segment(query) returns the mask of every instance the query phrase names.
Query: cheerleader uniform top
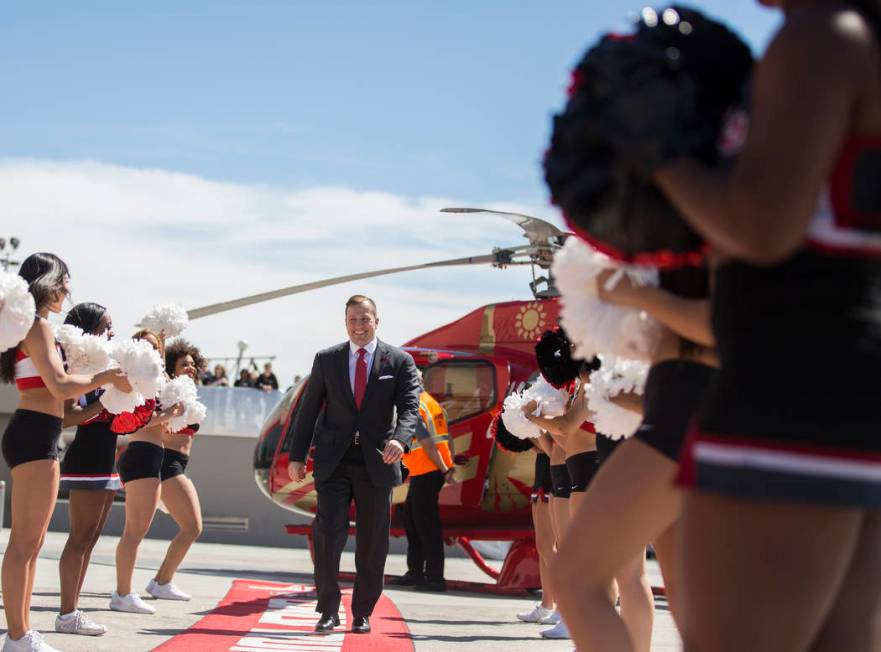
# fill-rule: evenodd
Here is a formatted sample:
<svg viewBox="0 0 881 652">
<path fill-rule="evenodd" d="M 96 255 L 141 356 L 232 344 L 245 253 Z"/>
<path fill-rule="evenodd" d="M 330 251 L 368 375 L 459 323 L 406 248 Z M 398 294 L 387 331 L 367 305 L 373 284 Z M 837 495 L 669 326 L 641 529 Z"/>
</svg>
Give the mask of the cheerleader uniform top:
<svg viewBox="0 0 881 652">
<path fill-rule="evenodd" d="M 881 136 L 855 137 L 845 143 L 817 203 L 803 247 L 788 260 L 765 268 L 734 261 L 718 267 L 712 303 L 712 318 L 721 364 L 702 414 L 683 451 L 680 482 L 730 494 L 865 506 L 881 506 L 881 414 L 876 405 L 881 392 Z"/>
<path fill-rule="evenodd" d="M 46 385 L 36 368 L 31 358 L 26 354 L 19 347 L 16 352 L 14 368 L 14 373 L 15 383 L 18 390 L 26 390 L 46 387 Z M 55 346 L 60 356 L 64 361 L 64 354 L 60 344 L 56 341 Z"/>
</svg>

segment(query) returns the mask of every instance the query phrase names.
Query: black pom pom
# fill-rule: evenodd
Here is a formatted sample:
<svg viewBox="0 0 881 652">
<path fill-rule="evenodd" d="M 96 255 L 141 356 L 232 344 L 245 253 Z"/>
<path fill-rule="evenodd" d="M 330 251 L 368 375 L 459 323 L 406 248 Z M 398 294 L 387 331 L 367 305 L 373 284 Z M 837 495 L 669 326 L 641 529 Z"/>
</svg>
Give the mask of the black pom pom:
<svg viewBox="0 0 881 652">
<path fill-rule="evenodd" d="M 590 49 L 574 71 L 570 98 L 563 112 L 555 117 L 550 147 L 545 158 L 545 176 L 554 203 L 561 207 L 570 226 L 582 238 L 616 259 L 668 267 L 699 263 L 703 243 L 651 181 L 651 172 L 664 161 L 679 156 L 692 156 L 714 166 L 721 158 L 717 146 L 724 113 L 739 102 L 752 69 L 752 57 L 746 43 L 723 25 L 689 8 L 674 6 L 658 11 L 645 9 L 633 35 L 606 35 Z"/>
<path fill-rule="evenodd" d="M 555 330 L 545 331 L 539 339 L 535 346 L 536 357 L 540 372 L 547 382 L 559 389 L 575 380 L 581 367 L 581 360 L 572 358 L 572 345 L 561 326 Z"/>
</svg>

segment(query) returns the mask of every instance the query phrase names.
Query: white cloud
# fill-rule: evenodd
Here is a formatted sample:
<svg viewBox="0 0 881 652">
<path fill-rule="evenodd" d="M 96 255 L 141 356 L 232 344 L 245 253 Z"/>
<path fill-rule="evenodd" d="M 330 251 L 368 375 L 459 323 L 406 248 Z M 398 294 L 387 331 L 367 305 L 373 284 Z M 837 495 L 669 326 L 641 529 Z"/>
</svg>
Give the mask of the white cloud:
<svg viewBox="0 0 881 652">
<path fill-rule="evenodd" d="M 111 308 L 118 335 L 127 335 L 144 312 L 155 303 L 178 302 L 189 308 L 328 277 L 375 269 L 488 253 L 495 247 L 525 244 L 518 228 L 497 217 L 439 214 L 440 207 L 463 204 L 455 198 L 416 198 L 337 187 L 293 189 L 220 182 L 165 170 L 144 170 L 88 161 L 0 160 L 0 204 L 3 208 L 0 237 L 18 236 L 22 241 L 21 257 L 39 249 L 58 253 L 72 268 L 74 301 L 95 300 Z M 424 271 L 332 287 L 234 311 L 194 322 L 187 335 L 209 355 L 235 356 L 238 339 L 248 340 L 250 355 L 277 354 L 275 366 L 281 383 L 286 385 L 293 374 L 307 372 L 315 351 L 345 339 L 342 316 L 345 298 L 356 291 L 372 295 L 380 306 L 380 336 L 395 345 L 449 322 L 486 303 L 528 297 L 529 269 L 494 270 L 489 267 Z M 485 206 L 537 215 L 561 225 L 559 217 L 548 207 L 526 206 L 511 202 Z"/>
</svg>

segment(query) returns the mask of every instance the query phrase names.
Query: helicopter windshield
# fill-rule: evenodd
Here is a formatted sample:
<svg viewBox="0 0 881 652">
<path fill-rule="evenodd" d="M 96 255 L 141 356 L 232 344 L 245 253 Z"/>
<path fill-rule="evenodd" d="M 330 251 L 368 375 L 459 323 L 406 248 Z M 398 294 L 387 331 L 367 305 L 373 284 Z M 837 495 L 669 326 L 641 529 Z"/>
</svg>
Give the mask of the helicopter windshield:
<svg viewBox="0 0 881 652">
<path fill-rule="evenodd" d="M 423 373 L 424 389 L 437 400 L 447 413 L 448 423 L 453 424 L 491 409 L 496 404 L 496 379 L 494 366 L 488 362 L 478 361 L 445 360 L 426 367 Z"/>
</svg>

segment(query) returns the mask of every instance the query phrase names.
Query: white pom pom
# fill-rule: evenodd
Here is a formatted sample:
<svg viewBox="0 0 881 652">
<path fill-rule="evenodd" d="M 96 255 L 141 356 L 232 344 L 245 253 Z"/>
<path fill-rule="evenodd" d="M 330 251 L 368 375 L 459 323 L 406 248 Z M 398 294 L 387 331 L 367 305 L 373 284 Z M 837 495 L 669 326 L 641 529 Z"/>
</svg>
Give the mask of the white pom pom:
<svg viewBox="0 0 881 652">
<path fill-rule="evenodd" d="M 541 430 L 538 426 L 530 421 L 523 415 L 522 406 L 534 400 L 537 405 L 533 414 L 537 416 L 553 417 L 562 416 L 565 412 L 569 397 L 567 392 L 554 387 L 540 376 L 533 385 L 519 393 L 515 393 L 507 396 L 503 404 L 502 419 L 507 429 L 514 435 L 520 438 L 535 438 L 540 436 Z"/>
<path fill-rule="evenodd" d="M 564 390 L 555 388 L 546 381 L 543 377 L 540 376 L 533 385 L 524 391 L 524 398 L 526 403 L 530 400 L 535 400 L 538 404 L 539 413 L 543 416 L 550 417 L 555 417 L 564 415 L 569 398 L 569 394 Z"/>
<path fill-rule="evenodd" d="M 144 316 L 139 325 L 143 328 L 149 329 L 160 334 L 167 338 L 175 337 L 181 334 L 185 330 L 188 325 L 188 316 L 186 311 L 182 306 L 175 304 L 164 304 L 166 305 L 155 306 Z"/>
<path fill-rule="evenodd" d="M 502 421 L 509 432 L 513 435 L 521 439 L 536 438 L 541 435 L 541 431 L 538 426 L 526 419 L 522 412 L 523 405 L 533 399 L 524 397 L 521 393 L 513 393 L 505 398 L 501 415 Z M 537 415 L 538 409 L 535 410 Z"/>
<path fill-rule="evenodd" d="M 27 282 L 18 275 L 0 271 L 0 353 L 16 346 L 24 339 L 34 322 L 36 310 L 34 299 L 29 291 Z"/>
<path fill-rule="evenodd" d="M 178 404 L 183 404 L 184 412 L 179 416 L 174 417 L 168 422 L 172 432 L 177 432 L 190 424 L 199 423 L 204 419 L 207 413 L 205 406 L 198 401 L 197 389 L 193 380 L 188 376 L 179 376 L 167 382 L 159 397 L 161 405 L 166 409 Z"/>
<path fill-rule="evenodd" d="M 634 393 L 642 395 L 649 368 L 646 362 L 603 356 L 602 367 L 591 374 L 589 383 L 585 389 L 585 398 L 589 409 L 592 413 L 591 419 L 597 431 L 613 439 L 625 438 L 634 434 L 642 421 L 641 415 L 616 404 L 609 399 L 623 393 Z"/>
<path fill-rule="evenodd" d="M 201 424 L 207 416 L 207 406 L 198 401 L 187 404 L 187 405 L 184 417 L 186 424 L 191 425 Z"/>
<path fill-rule="evenodd" d="M 625 276 L 636 286 L 656 286 L 659 282 L 656 268 L 621 264 L 604 255 L 577 238 L 569 237 L 562 249 L 555 254 L 552 269 L 556 285 L 561 293 L 561 320 L 579 358 L 588 359 L 600 353 L 606 353 L 633 359 L 649 360 L 656 346 L 662 327 L 645 312 L 604 302 L 599 297 L 596 290 L 596 279 L 601 272 L 611 269 L 619 271 L 609 281 L 612 285 Z"/>
<path fill-rule="evenodd" d="M 82 374 L 91 375 L 109 369 L 111 362 L 109 351 L 111 343 L 104 337 L 84 333 L 81 329 L 69 324 L 65 324 L 56 328 L 55 335 L 64 350 L 68 371 L 73 374 Z"/>
<path fill-rule="evenodd" d="M 126 339 L 110 343 L 109 351 L 113 367 L 119 367 L 126 376 L 133 389 L 132 393 L 124 394 L 111 385 L 104 385 L 105 392 L 100 399 L 103 405 L 112 413 L 130 412 L 136 407 L 145 403 L 145 397 L 157 397 L 166 383 L 162 360 L 157 352 L 147 341 Z"/>
<path fill-rule="evenodd" d="M 100 395 L 99 400 L 104 407 L 112 414 L 120 414 L 126 412 L 132 412 L 138 407 L 145 404 L 146 401 L 143 395 L 136 392 L 128 393 L 123 393 L 112 385 L 104 386 L 104 392 Z"/>
</svg>

